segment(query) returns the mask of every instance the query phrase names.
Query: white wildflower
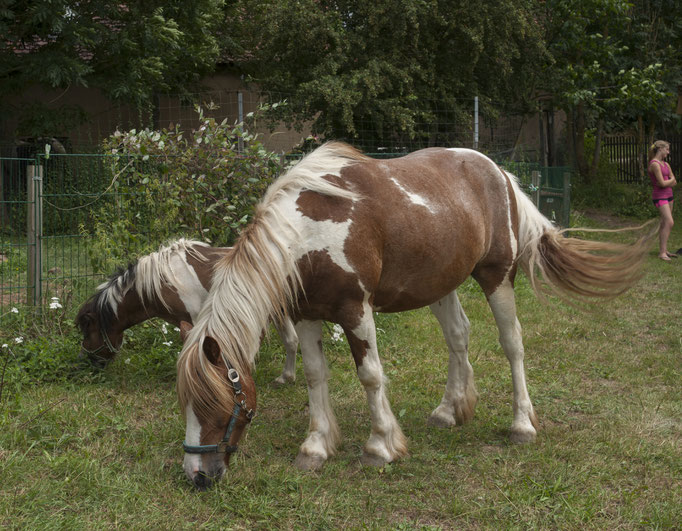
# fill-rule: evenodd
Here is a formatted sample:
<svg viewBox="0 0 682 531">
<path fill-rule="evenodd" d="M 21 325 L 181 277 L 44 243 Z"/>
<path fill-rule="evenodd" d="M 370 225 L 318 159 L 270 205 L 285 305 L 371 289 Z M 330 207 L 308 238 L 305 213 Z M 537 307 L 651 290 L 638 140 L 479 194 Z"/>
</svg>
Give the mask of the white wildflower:
<svg viewBox="0 0 682 531">
<path fill-rule="evenodd" d="M 8 348 L 8 343 L 7 345 L 6 343 L 2 345 L 2 347 L 3 349 Z"/>
<path fill-rule="evenodd" d="M 24 339 L 24 338 L 20 336 L 21 337 L 16 337 L 14 340 L 16 344 L 20 344 L 23 343 Z"/>
<path fill-rule="evenodd" d="M 179 332 L 180 332 L 180 328 L 176 327 L 174 327 L 174 331 Z"/>
<path fill-rule="evenodd" d="M 126 358 L 128 359 L 125 359 L 124 363 L 126 364 L 130 364 L 131 359 L 130 358 Z"/>
<path fill-rule="evenodd" d="M 163 334 L 166 335 L 168 332 L 166 324 L 163 324 L 161 328 Z"/>
<path fill-rule="evenodd" d="M 56 297 L 52 297 L 51 300 L 51 302 L 49 306 L 50 309 L 57 309 L 62 308 L 62 305 L 60 303 L 58 298 Z"/>
<path fill-rule="evenodd" d="M 332 327 L 332 333 L 333 331 L 332 337 L 331 339 L 336 342 L 344 341 L 343 340 L 343 329 L 340 325 L 336 324 Z"/>
<path fill-rule="evenodd" d="M 163 345 L 169 346 L 169 348 L 172 344 L 172 341 L 166 341 L 168 342 L 163 342 Z"/>
<path fill-rule="evenodd" d="M 19 311 L 16 307 L 12 307 L 10 311 L 12 312 L 10 313 L 14 313 L 18 314 L 19 312 Z"/>
</svg>

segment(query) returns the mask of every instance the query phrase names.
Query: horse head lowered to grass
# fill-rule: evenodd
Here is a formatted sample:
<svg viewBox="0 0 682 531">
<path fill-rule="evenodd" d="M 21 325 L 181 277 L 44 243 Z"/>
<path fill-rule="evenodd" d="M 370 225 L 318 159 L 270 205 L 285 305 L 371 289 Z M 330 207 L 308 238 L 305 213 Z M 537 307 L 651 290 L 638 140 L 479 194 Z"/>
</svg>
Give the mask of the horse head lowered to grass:
<svg viewBox="0 0 682 531">
<path fill-rule="evenodd" d="M 178 327 L 182 321 L 194 322 L 211 287 L 213 267 L 218 260 L 232 252 L 231 247 L 212 247 L 202 242 L 180 239 L 162 247 L 156 252 L 143 256 L 125 269 L 120 270 L 98 287 L 97 292 L 81 306 L 76 318 L 76 323 L 84 334 L 81 348 L 93 364 L 102 367 L 114 359 L 123 343 L 123 331 L 156 316 Z M 286 362 L 282 373 L 274 382 L 279 384 L 293 382 L 295 378 L 295 361 L 298 348 L 298 339 L 292 322 L 287 319 L 274 324 L 286 350 Z"/>
<path fill-rule="evenodd" d="M 255 409 L 255 387 L 252 374 L 261 331 L 270 318 L 281 319 L 286 312 L 296 322 L 309 394 L 310 428 L 295 461 L 300 469 L 319 469 L 335 451 L 340 433 L 329 401 L 328 372 L 322 349 L 322 320 L 340 324 L 347 337 L 360 381 L 365 388 L 371 419 L 371 432 L 363 450 L 362 463 L 379 466 L 407 455 L 406 440 L 389 405 L 377 345 L 373 312 L 397 312 L 429 305 L 442 327 L 449 350 L 448 378 L 442 400 L 429 417 L 430 425 L 453 426 L 471 420 L 478 397 L 467 352 L 469 324 L 454 290 L 470 275 L 480 284 L 494 315 L 503 349 L 511 366 L 513 389 L 513 419 L 510 438 L 517 443 L 535 440 L 538 423 L 526 386 L 521 328 L 516 316 L 513 285 L 519 264 L 529 276 L 537 293 L 546 288 L 535 277 L 542 277 L 544 285 L 570 298 L 612 297 L 624 291 L 638 280 L 649 242 L 646 238 L 631 247 L 566 238 L 540 213 L 514 180 L 483 154 L 467 149 L 428 148 L 394 160 L 373 160 L 347 145 L 334 142 L 319 147 L 272 184 L 257 208 L 253 222 L 244 229 L 232 252 L 215 262 L 212 286 L 192 330 L 187 329 L 178 363 L 177 390 L 186 425 L 184 469 L 189 480 L 202 489 L 223 475 L 228 460 Z"/>
</svg>

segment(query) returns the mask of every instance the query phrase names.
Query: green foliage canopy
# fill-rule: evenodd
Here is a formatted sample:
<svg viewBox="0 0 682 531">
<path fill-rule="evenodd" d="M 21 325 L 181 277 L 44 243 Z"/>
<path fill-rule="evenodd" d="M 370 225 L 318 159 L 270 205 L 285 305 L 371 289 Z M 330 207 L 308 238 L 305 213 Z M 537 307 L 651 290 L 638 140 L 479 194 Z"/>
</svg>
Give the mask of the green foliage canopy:
<svg viewBox="0 0 682 531">
<path fill-rule="evenodd" d="M 355 140 L 363 127 L 378 143 L 420 138 L 425 146 L 441 139 L 435 122 L 447 118 L 452 122 L 463 113 L 471 114 L 473 96 L 480 94 L 483 109 L 491 111 L 526 101 L 532 93 L 532 70 L 544 52 L 541 32 L 531 10 L 532 1 L 495 0 L 487 3 L 457 0 L 380 0 L 376 2 L 312 0 L 289 1 L 269 0 L 264 1 L 248 0 L 231 5 L 228 17 L 232 22 L 233 51 L 246 72 L 266 90 L 292 94 L 291 118 L 306 119 L 315 117 L 316 133 Z"/>
<path fill-rule="evenodd" d="M 111 98 L 147 107 L 156 91 L 183 91 L 205 73 L 212 71 L 219 52 L 215 28 L 221 19 L 222 0 L 130 0 L 123 2 L 112 2 L 105 0 L 0 0 L 0 93 L 4 96 L 15 94 L 34 84 L 55 88 L 78 86 L 98 88 Z"/>
</svg>

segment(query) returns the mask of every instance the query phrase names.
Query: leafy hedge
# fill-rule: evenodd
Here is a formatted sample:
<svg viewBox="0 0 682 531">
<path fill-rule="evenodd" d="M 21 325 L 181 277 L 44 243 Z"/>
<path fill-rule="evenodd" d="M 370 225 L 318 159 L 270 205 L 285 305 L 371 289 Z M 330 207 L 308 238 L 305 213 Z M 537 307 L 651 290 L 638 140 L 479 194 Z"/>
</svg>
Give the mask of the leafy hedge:
<svg viewBox="0 0 682 531">
<path fill-rule="evenodd" d="M 95 236 L 90 257 L 96 270 L 106 271 L 141 253 L 156 250 L 163 241 L 183 236 L 204 241 L 219 246 L 232 245 L 242 227 L 252 219 L 255 204 L 283 167 L 283 160 L 278 154 L 268 151 L 244 123 L 229 125 L 204 115 L 203 109 L 197 108 L 199 126 L 191 132 L 181 131 L 178 126 L 169 129 L 116 132 L 103 143 L 107 161 L 110 197 L 93 212 L 91 225 L 82 229 Z M 258 112 L 249 114 L 248 119 L 253 120 L 279 104 L 261 107 Z"/>
</svg>

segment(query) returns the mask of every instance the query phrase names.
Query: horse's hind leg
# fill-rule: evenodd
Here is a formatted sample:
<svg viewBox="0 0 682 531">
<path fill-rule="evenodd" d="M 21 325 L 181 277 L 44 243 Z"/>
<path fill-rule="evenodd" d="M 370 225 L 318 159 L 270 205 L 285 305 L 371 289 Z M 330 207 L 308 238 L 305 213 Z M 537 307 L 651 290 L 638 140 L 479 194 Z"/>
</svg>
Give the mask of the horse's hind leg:
<svg viewBox="0 0 682 531">
<path fill-rule="evenodd" d="M 308 388 L 310 421 L 308 434 L 306 439 L 301 446 L 295 464 L 301 470 L 315 470 L 321 468 L 328 457 L 334 454 L 339 438 L 339 429 L 330 402 L 327 382 L 328 378 L 328 370 L 326 360 L 322 351 L 322 321 L 301 321 L 295 326 L 301 344 L 302 360 Z"/>
<path fill-rule="evenodd" d="M 513 420 L 511 430 L 511 441 L 519 443 L 534 441 L 536 435 L 536 430 L 539 426 L 526 386 L 524 367 L 524 349 L 522 341 L 521 327 L 516 315 L 515 301 L 513 287 L 510 280 L 506 280 L 487 298 L 498 327 L 501 345 L 509 361 L 511 367 L 513 388 Z"/>
<path fill-rule="evenodd" d="M 449 361 L 447 382 L 444 394 L 440 404 L 431 414 L 428 420 L 428 424 L 442 427 L 460 425 L 470 420 L 473 416 L 478 396 L 474 382 L 473 370 L 468 360 L 469 321 L 462 308 L 455 291 L 429 307 L 439 321 L 449 349 Z"/>
<path fill-rule="evenodd" d="M 392 462 L 407 454 L 406 440 L 391 409 L 386 393 L 385 379 L 377 348 L 375 326 L 371 307 L 366 304 L 363 306 L 361 322 L 356 328 L 350 329 L 344 326 L 344 330 L 356 364 L 358 376 L 366 391 L 372 424 L 370 437 L 364 447 L 361 461 L 363 465 L 374 466 L 381 466 L 387 463 Z"/>
<path fill-rule="evenodd" d="M 298 348 L 298 336 L 292 321 L 288 317 L 281 323 L 275 323 L 275 327 L 282 341 L 285 348 L 286 354 L 285 364 L 281 375 L 274 380 L 274 383 L 281 385 L 294 382 L 296 377 L 295 370 L 296 356 Z"/>
</svg>

